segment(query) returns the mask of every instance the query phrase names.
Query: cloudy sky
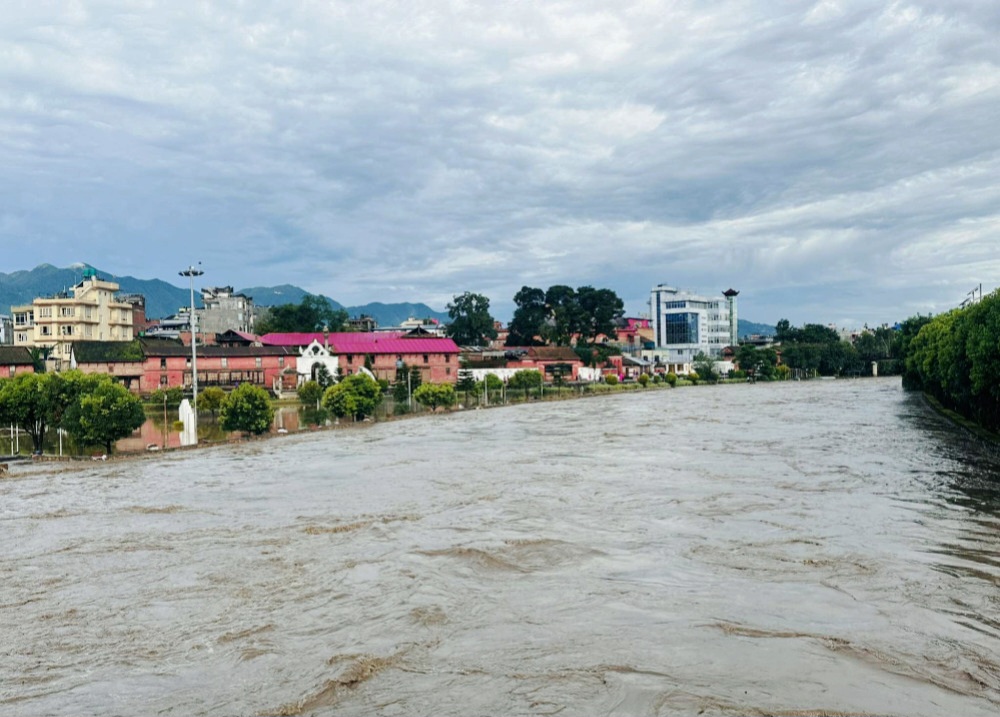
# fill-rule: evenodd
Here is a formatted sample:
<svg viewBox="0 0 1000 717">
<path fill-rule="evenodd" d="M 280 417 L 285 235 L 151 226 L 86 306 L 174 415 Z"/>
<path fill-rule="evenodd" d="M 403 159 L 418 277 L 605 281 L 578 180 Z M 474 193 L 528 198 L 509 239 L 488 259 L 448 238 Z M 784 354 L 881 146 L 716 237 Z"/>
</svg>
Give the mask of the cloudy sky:
<svg viewBox="0 0 1000 717">
<path fill-rule="evenodd" d="M 759 321 L 879 323 L 954 307 L 980 282 L 988 292 L 1000 284 L 1000 5 L 990 0 L 686 2 L 682 0 L 545 0 L 85 1 L 8 0 L 0 24 L 0 272 L 85 261 L 112 273 L 184 283 L 176 271 L 202 260 L 205 285 L 255 286 L 291 283 L 349 304 L 421 300 L 441 310 L 453 295 L 468 290 L 486 294 L 504 319 L 520 286 L 591 285 L 617 290 L 631 315 L 647 309 L 650 287 L 661 282 L 711 294 L 739 288 L 741 317 Z"/>
</svg>

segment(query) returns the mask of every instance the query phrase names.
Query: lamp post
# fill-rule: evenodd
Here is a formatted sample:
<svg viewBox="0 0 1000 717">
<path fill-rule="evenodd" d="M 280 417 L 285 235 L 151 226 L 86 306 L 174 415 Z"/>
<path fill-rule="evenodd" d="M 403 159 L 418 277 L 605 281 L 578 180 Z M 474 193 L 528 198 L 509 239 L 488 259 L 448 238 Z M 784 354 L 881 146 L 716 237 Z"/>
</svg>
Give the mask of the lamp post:
<svg viewBox="0 0 1000 717">
<path fill-rule="evenodd" d="M 194 277 L 203 275 L 203 271 L 193 266 L 189 266 L 186 270 L 179 272 L 179 275 L 188 277 L 190 284 L 190 302 L 189 327 L 191 335 L 192 361 L 193 412 L 194 420 L 194 443 L 197 444 L 197 430 L 198 420 L 197 406 L 198 384 L 197 366 L 196 343 L 196 319 L 193 286 L 194 288 Z"/>
</svg>

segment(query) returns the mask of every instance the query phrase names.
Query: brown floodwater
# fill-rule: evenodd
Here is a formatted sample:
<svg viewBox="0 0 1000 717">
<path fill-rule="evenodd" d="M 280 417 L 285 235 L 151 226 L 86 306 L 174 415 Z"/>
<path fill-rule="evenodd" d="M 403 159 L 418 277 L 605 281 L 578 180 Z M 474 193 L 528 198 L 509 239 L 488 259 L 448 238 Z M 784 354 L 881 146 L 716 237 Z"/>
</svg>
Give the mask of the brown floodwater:
<svg viewBox="0 0 1000 717">
<path fill-rule="evenodd" d="M 996 448 L 953 428 L 891 378 L 688 388 L 460 413 L 104 463 L 15 465 L 0 484 L 0 713 L 7 715 L 446 715 L 821 714 L 996 715 L 1000 708 L 1000 463 Z"/>
</svg>

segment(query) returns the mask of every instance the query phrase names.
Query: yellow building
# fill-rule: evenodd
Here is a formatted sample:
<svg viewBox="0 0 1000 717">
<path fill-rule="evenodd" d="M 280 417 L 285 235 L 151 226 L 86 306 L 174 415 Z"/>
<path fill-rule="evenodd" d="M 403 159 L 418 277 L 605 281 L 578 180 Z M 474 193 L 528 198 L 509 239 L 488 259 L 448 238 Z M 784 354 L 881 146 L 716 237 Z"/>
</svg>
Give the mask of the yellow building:
<svg viewBox="0 0 1000 717">
<path fill-rule="evenodd" d="M 50 348 L 48 363 L 52 369 L 58 370 L 69 365 L 72 341 L 131 341 L 133 337 L 133 310 L 131 304 L 116 300 L 119 284 L 99 279 L 94 270 L 88 268 L 84 272 L 82 281 L 67 291 L 48 298 L 37 298 L 29 305 L 11 307 L 15 346 Z"/>
</svg>

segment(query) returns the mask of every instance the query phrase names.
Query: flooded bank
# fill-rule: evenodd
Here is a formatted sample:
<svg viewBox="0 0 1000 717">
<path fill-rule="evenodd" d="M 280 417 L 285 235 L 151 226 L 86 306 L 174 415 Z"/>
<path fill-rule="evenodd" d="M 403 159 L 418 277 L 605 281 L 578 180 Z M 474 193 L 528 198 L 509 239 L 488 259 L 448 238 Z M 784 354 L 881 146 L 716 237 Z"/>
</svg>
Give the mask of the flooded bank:
<svg viewBox="0 0 1000 717">
<path fill-rule="evenodd" d="M 148 460 L 72 467 L 16 466 L 0 486 L 0 519 L 7 546 L 0 560 L 0 705 L 4 714 L 663 714 L 995 714 L 1000 707 L 1000 597 L 1000 458 L 904 394 L 896 379 L 704 387 L 472 412 L 154 456 Z"/>
</svg>

